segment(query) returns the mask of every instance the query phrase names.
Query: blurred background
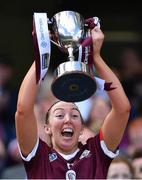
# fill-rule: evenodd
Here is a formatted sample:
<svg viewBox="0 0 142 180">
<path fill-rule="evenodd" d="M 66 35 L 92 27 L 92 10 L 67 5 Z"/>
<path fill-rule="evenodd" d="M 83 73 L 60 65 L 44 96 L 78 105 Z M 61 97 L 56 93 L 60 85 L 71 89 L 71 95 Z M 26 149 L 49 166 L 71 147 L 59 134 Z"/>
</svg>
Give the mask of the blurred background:
<svg viewBox="0 0 142 180">
<path fill-rule="evenodd" d="M 28 1 L 18 0 L 11 1 L 0 1 L 0 21 L 1 25 L 0 32 L 0 48 L 1 52 L 9 55 L 12 60 L 16 75 L 16 77 L 13 82 L 17 86 L 21 80 L 27 69 L 27 66 L 32 62 L 33 58 L 33 48 L 31 32 L 32 32 L 32 20 L 34 12 L 47 12 L 48 17 L 50 18 L 56 13 L 63 10 L 74 10 L 82 14 L 86 18 L 97 16 L 101 19 L 101 26 L 106 36 L 103 51 L 104 56 L 106 60 L 113 64 L 118 64 L 118 56 L 122 48 L 127 45 L 131 46 L 135 46 L 141 49 L 142 43 L 142 38 L 141 34 L 142 26 L 141 20 L 142 18 L 141 7 L 138 1 L 124 1 L 122 2 L 118 1 L 114 1 L 110 3 L 109 1 L 95 1 L 91 0 L 87 1 L 77 0 L 32 0 Z M 53 47 L 54 49 L 52 54 L 51 63 L 51 67 L 56 66 L 58 62 L 62 59 L 61 54 L 59 55 L 57 48 Z"/>
<path fill-rule="evenodd" d="M 105 39 L 102 50 L 102 55 L 104 59 L 114 71 L 120 80 L 132 105 L 132 109 L 130 117 L 130 124 L 139 118 L 142 122 L 142 44 L 142 15 L 140 1 L 115 1 L 111 2 L 107 1 L 98 1 L 90 0 L 86 1 L 78 0 L 24 0 L 15 0 L 11 1 L 5 0 L 7 1 L 0 1 L 0 173 L 2 178 L 10 178 L 14 173 L 14 178 L 18 178 L 25 177 L 23 169 L 23 166 L 16 166 L 17 165 L 21 164 L 21 160 L 18 153 L 15 136 L 14 114 L 16 109 L 17 93 L 22 80 L 33 60 L 34 56 L 32 34 L 33 12 L 46 12 L 48 17 L 52 18 L 55 13 L 65 10 L 71 10 L 79 12 L 85 19 L 96 16 L 100 18 L 101 28 L 105 35 Z M 122 154 L 131 159 L 136 149 L 142 149 L 142 139 L 141 128 L 136 138 L 135 131 L 138 132 L 139 123 L 135 123 L 133 126 L 133 123 L 126 133 L 122 142 L 121 149 Z M 66 56 L 54 45 L 51 46 L 51 55 L 50 70 L 52 71 L 62 62 L 66 61 Z M 15 166 L 16 167 L 14 171 L 6 171 L 7 168 Z"/>
</svg>

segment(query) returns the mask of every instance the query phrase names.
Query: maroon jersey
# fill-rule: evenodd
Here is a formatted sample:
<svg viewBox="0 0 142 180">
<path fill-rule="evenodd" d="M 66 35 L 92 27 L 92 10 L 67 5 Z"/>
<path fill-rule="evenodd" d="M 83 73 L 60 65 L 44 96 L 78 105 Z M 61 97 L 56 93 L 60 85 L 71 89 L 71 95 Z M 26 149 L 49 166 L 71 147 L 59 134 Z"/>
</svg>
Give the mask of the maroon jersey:
<svg viewBox="0 0 142 180">
<path fill-rule="evenodd" d="M 79 151 L 75 156 L 75 157 L 69 160 L 65 160 L 58 152 L 51 148 L 44 142 L 40 139 L 37 151 L 34 157 L 28 162 L 23 160 L 27 175 L 27 178 L 30 179 L 73 179 L 104 179 L 106 178 L 108 169 L 112 159 L 106 155 L 105 154 L 101 147 L 100 142 L 100 138 L 99 134 L 94 137 L 89 139 L 88 140 L 86 145 L 79 144 Z"/>
</svg>

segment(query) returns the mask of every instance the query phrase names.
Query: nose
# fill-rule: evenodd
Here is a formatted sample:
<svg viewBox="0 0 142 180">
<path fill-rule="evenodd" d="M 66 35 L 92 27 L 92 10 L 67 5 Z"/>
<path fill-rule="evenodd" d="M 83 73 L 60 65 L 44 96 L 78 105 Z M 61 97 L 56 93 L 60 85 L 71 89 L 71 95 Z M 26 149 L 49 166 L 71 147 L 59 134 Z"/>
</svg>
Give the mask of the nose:
<svg viewBox="0 0 142 180">
<path fill-rule="evenodd" d="M 68 115 L 66 115 L 65 118 L 64 123 L 71 123 L 71 117 Z"/>
</svg>

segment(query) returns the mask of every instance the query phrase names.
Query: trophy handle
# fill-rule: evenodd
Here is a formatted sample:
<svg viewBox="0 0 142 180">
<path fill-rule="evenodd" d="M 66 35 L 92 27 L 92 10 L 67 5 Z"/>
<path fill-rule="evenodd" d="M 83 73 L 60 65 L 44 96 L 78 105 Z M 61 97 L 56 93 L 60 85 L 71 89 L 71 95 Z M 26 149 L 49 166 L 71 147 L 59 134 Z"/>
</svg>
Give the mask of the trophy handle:
<svg viewBox="0 0 142 180">
<path fill-rule="evenodd" d="M 90 29 L 91 31 L 94 27 L 98 26 L 96 27 L 100 28 L 100 19 L 97 17 L 93 17 L 91 18 L 85 19 L 86 34 L 84 35 L 86 36 L 82 43 L 82 45 L 83 47 L 88 46 L 91 44 L 92 44 L 92 38 L 90 36 Z"/>
<path fill-rule="evenodd" d="M 51 43 L 58 47 L 62 53 L 63 52 L 64 52 L 68 54 L 68 51 L 62 47 L 56 42 L 58 41 L 57 37 L 56 37 L 54 32 L 53 31 L 53 26 L 52 28 L 53 24 L 53 19 L 49 20 L 49 19 L 48 17 L 48 22 L 47 20 L 49 30 L 50 38 Z"/>
<path fill-rule="evenodd" d="M 61 46 L 51 39 L 50 40 L 51 42 L 58 47 L 61 48 Z"/>
<path fill-rule="evenodd" d="M 53 44 L 60 48 L 62 47 L 57 43 L 55 41 L 55 34 L 53 32 L 52 26 L 53 22 L 52 18 L 51 21 L 48 17 L 47 21 L 49 30 L 50 40 Z"/>
<path fill-rule="evenodd" d="M 90 29 L 92 29 L 97 26 L 98 27 L 100 28 L 100 19 L 97 17 L 93 17 L 91 18 L 85 19 L 85 26 L 89 28 Z"/>
</svg>

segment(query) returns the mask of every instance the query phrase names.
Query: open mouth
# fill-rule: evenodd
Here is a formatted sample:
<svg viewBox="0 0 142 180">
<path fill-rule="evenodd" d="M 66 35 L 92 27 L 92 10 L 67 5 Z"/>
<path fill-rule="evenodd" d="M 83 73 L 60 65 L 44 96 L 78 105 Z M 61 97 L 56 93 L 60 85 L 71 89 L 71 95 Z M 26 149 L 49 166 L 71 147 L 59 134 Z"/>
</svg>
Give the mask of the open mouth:
<svg viewBox="0 0 142 180">
<path fill-rule="evenodd" d="M 67 137 L 72 137 L 74 133 L 73 130 L 74 129 L 68 128 L 64 128 L 62 132 L 61 131 L 62 136 Z"/>
</svg>

